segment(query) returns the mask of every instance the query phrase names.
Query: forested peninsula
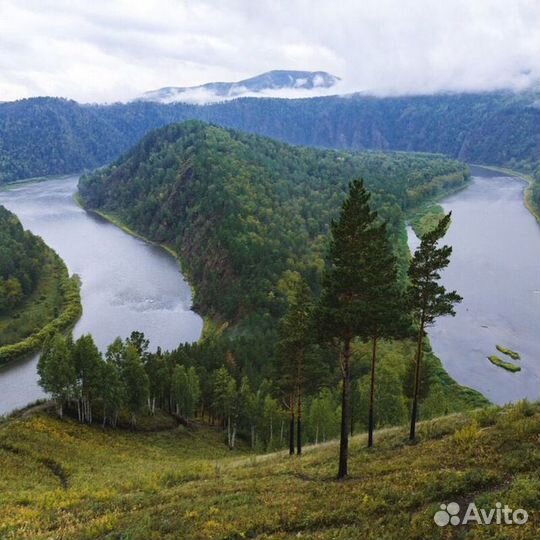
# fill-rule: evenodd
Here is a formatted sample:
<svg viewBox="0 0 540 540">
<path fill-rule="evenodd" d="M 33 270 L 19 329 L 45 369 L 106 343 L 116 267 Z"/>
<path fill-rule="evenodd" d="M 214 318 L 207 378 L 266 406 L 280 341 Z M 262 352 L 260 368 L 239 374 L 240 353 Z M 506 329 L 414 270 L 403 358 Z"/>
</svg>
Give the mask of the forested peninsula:
<svg viewBox="0 0 540 540">
<path fill-rule="evenodd" d="M 0 365 L 35 351 L 39 349 L 48 335 L 66 330 L 76 322 L 81 313 L 81 305 L 78 278 L 69 276 L 67 269 L 60 257 L 39 238 L 23 228 L 17 217 L 0 205 Z"/>
<path fill-rule="evenodd" d="M 81 178 L 79 189 L 82 204 L 179 253 L 182 268 L 195 288 L 195 308 L 211 321 L 209 326 L 221 329 L 195 345 L 183 345 L 162 361 L 197 368 L 201 382 L 203 408 L 210 411 L 215 398 L 212 381 L 224 361 L 236 379 L 246 375 L 252 388 L 260 388 L 275 378 L 275 347 L 278 340 L 278 322 L 287 308 L 287 290 L 300 274 L 314 295 L 318 295 L 328 247 L 328 229 L 346 195 L 351 179 L 363 177 L 372 197 L 372 204 L 387 225 L 387 234 L 399 262 L 398 273 L 403 284 L 409 256 L 405 232 L 405 213 L 436 196 L 466 185 L 469 175 L 466 165 L 439 155 L 399 153 L 356 153 L 295 147 L 266 138 L 193 121 L 157 129 L 112 165 Z M 446 374 L 427 346 L 422 400 L 428 400 L 422 410 L 423 418 L 487 403 L 479 394 L 459 386 Z M 382 368 L 391 381 L 385 391 L 395 396 L 393 414 L 379 421 L 388 424 L 400 423 L 407 414 L 405 403 L 411 386 L 409 363 L 413 344 L 406 340 L 381 345 Z M 311 392 L 316 400 L 320 389 L 329 409 L 333 409 L 336 372 L 328 371 Z M 364 358 L 364 344 L 355 345 L 357 359 L 354 376 L 361 384 L 370 369 Z M 364 405 L 357 402 L 355 411 L 357 415 Z M 359 392 L 361 401 L 367 394 Z"/>
</svg>

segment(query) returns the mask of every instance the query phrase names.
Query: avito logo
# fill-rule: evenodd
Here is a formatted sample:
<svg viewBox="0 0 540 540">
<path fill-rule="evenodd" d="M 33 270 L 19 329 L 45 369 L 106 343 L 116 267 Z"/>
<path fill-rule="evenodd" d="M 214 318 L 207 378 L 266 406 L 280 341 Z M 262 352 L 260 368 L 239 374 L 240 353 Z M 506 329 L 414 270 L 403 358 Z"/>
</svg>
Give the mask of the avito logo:
<svg viewBox="0 0 540 540">
<path fill-rule="evenodd" d="M 475 523 L 483 525 L 495 524 L 516 525 L 522 525 L 528 521 L 528 514 L 525 510 L 521 509 L 512 510 L 508 505 L 503 505 L 499 502 L 495 503 L 495 508 L 487 509 L 478 509 L 475 503 L 470 503 L 461 519 L 460 515 L 460 505 L 454 501 L 449 503 L 440 505 L 440 510 L 435 513 L 434 520 L 437 525 L 443 527 L 449 524 L 454 526 Z"/>
</svg>

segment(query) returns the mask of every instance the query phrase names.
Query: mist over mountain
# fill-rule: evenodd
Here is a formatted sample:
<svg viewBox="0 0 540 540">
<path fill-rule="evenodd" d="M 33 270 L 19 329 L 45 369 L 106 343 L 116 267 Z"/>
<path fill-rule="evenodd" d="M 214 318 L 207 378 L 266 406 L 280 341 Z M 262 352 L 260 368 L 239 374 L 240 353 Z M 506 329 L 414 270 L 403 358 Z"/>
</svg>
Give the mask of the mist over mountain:
<svg viewBox="0 0 540 540">
<path fill-rule="evenodd" d="M 273 70 L 250 78 L 235 82 L 214 82 L 192 87 L 166 87 L 144 93 L 138 100 L 166 103 L 182 102 L 189 103 L 211 103 L 243 97 L 286 97 L 293 98 L 312 97 L 326 93 L 331 89 L 335 88 L 340 79 L 332 74 L 322 71 Z"/>
<path fill-rule="evenodd" d="M 82 105 L 72 101 L 53 98 L 35 98 L 0 104 L 0 183 L 36 176 L 77 172 L 109 163 L 133 145 L 150 130 L 172 123 L 190 119 L 198 119 L 218 125 L 267 136 L 296 145 L 354 150 L 393 150 L 435 152 L 473 163 L 508 165 L 514 167 L 532 166 L 538 159 L 540 144 L 540 119 L 539 96 L 535 93 L 492 92 L 471 94 L 452 94 L 379 98 L 364 95 L 332 96 L 304 99 L 241 98 L 203 106 L 185 103 L 164 104 L 144 101 L 110 105 Z"/>
</svg>

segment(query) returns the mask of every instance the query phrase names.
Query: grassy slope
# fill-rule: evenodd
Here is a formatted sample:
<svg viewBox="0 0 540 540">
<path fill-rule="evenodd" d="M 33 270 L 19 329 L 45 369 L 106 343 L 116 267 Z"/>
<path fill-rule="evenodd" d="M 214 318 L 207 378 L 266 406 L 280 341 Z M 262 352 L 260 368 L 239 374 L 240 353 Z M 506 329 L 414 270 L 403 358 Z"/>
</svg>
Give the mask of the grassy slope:
<svg viewBox="0 0 540 540">
<path fill-rule="evenodd" d="M 259 456 L 227 452 L 220 433 L 205 427 L 193 432 L 177 428 L 148 434 L 105 430 L 57 420 L 43 413 L 0 425 L 0 458 L 4 475 L 0 478 L 0 538 L 21 540 L 102 538 L 139 540 L 168 539 L 200 540 L 253 538 L 262 539 L 397 539 L 480 538 L 533 539 L 539 526 L 540 482 L 537 475 L 540 463 L 540 407 L 521 404 L 498 412 L 493 409 L 445 417 L 419 425 L 420 443 L 412 447 L 405 443 L 406 431 L 400 427 L 376 432 L 376 449 L 366 451 L 364 434 L 352 438 L 349 481 L 334 482 L 337 453 L 337 442 L 307 448 L 303 458 L 290 458 L 282 453 Z M 490 509 L 498 500 L 515 508 L 525 508 L 531 516 L 526 526 L 438 528 L 431 519 L 439 504 L 452 501 L 466 503 L 473 501 Z"/>
</svg>

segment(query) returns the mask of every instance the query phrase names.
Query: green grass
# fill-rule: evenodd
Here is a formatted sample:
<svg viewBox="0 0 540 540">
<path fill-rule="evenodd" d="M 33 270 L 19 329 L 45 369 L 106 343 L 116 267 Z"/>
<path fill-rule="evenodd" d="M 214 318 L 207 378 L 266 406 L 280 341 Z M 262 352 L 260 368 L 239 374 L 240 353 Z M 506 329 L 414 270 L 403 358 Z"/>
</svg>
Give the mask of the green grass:
<svg viewBox="0 0 540 540">
<path fill-rule="evenodd" d="M 506 370 L 510 372 L 517 372 L 521 371 L 521 367 L 508 362 L 506 362 L 497 356 L 495 355 L 489 355 L 488 358 L 492 364 L 493 364 Z"/>
<path fill-rule="evenodd" d="M 0 538 L 5 539 L 30 540 L 58 539 L 201 540 L 254 538 L 289 540 L 300 538 L 325 540 L 338 539 L 392 540 L 425 539 L 465 538 L 534 539 L 539 527 L 540 491 L 538 472 L 540 465 L 540 410 L 538 405 L 521 404 L 501 409 L 490 408 L 487 422 L 480 421 L 480 411 L 448 416 L 419 424 L 419 443 L 409 446 L 404 428 L 391 428 L 376 432 L 376 449 L 367 451 L 365 434 L 352 437 L 350 453 L 350 479 L 335 482 L 338 445 L 336 441 L 306 448 L 301 458 L 280 454 L 250 455 L 244 449 L 228 452 L 221 432 L 204 427 L 194 431 L 176 428 L 155 432 L 112 431 L 58 420 L 44 413 L 5 422 L 0 427 L 0 457 L 3 473 L 0 479 Z M 529 522 L 522 526 L 470 526 L 452 530 L 435 526 L 433 516 L 440 504 L 454 501 L 464 504 L 472 502 L 489 509 L 499 501 L 529 511 Z"/>
<path fill-rule="evenodd" d="M 514 360 L 519 360 L 521 359 L 520 354 L 510 349 L 504 347 L 498 344 L 497 343 L 496 348 L 497 350 L 513 359 Z"/>
</svg>

